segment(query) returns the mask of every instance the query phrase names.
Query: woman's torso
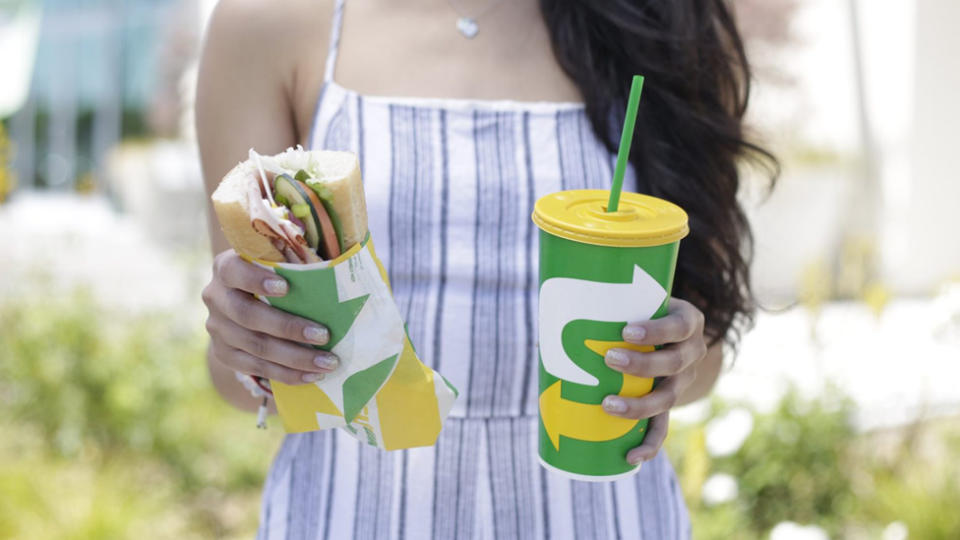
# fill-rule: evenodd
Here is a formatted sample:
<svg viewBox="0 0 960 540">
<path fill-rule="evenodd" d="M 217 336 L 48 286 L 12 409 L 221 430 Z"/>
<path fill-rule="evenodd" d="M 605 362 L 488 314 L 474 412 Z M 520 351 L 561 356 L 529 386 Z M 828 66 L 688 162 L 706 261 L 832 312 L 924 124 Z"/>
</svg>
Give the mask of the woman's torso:
<svg viewBox="0 0 960 540">
<path fill-rule="evenodd" d="M 481 31 L 468 41 L 455 28 L 457 13 L 444 1 L 396 2 L 353 0 L 342 5 L 339 20 L 333 24 L 322 62 L 313 54 L 299 72 L 305 94 L 316 84 L 312 107 L 298 106 L 297 122 L 304 147 L 355 151 L 359 154 L 367 199 L 370 229 L 378 252 L 388 269 L 394 293 L 419 356 L 464 392 L 453 408 L 453 416 L 474 416 L 536 414 L 536 343 L 537 233 L 529 215 L 538 196 L 563 189 L 609 186 L 613 158 L 593 134 L 576 89 L 556 64 L 536 0 L 505 2 L 479 18 Z M 316 39 L 303 44 L 316 50 Z"/>
<path fill-rule="evenodd" d="M 384 92 L 358 92 L 339 78 L 365 59 L 349 51 L 364 33 L 350 3 L 338 41 L 335 22 L 331 50 L 310 122 L 301 137 L 307 147 L 356 151 L 360 157 L 372 237 L 387 268 L 395 296 L 419 356 L 457 386 L 461 394 L 435 447 L 388 453 L 364 446 L 338 432 L 316 432 L 288 436 L 275 462 L 265 490 L 260 537 L 345 538 L 499 538 L 578 537 L 671 538 L 687 536 L 689 524 L 672 469 L 662 454 L 633 477 L 605 485 L 566 480 L 545 472 L 536 462 L 536 337 L 537 231 L 530 219 L 533 202 L 543 194 L 564 189 L 609 186 L 613 157 L 593 134 L 583 110 L 576 100 L 505 100 L 390 97 Z M 448 30 L 456 40 L 455 15 L 451 11 Z"/>
<path fill-rule="evenodd" d="M 466 40 L 454 29 L 458 13 L 445 0 L 422 0 L 398 2 L 386 0 L 351 0 L 346 8 L 333 79 L 344 87 L 368 96 L 442 97 L 459 99 L 564 102 L 582 101 L 578 90 L 554 59 L 546 27 L 538 11 L 538 0 L 496 1 L 495 9 L 479 17 L 480 31 L 474 39 Z M 288 49 L 310 51 L 297 58 L 292 69 L 296 73 L 287 84 L 300 143 L 305 145 L 314 122 L 317 99 L 323 86 L 332 29 L 331 21 L 336 0 L 300 0 L 287 9 L 302 11 L 286 17 L 305 21 L 294 33 L 296 44 Z M 455 2 L 458 7 L 472 2 Z"/>
</svg>

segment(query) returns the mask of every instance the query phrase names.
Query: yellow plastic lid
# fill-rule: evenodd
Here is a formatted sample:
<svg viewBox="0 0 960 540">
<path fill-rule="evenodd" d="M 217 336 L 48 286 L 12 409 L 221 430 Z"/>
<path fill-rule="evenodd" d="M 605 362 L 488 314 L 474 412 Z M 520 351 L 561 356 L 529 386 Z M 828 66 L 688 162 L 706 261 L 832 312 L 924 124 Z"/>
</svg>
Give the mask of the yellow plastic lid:
<svg viewBox="0 0 960 540">
<path fill-rule="evenodd" d="M 570 190 L 550 194 L 540 198 L 535 205 L 532 219 L 541 229 L 556 236 L 579 242 L 604 246 L 629 247 L 650 247 L 668 244 L 680 240 L 688 234 L 688 216 L 679 206 L 655 197 L 622 191 L 618 212 L 606 213 L 609 190 Z"/>
</svg>

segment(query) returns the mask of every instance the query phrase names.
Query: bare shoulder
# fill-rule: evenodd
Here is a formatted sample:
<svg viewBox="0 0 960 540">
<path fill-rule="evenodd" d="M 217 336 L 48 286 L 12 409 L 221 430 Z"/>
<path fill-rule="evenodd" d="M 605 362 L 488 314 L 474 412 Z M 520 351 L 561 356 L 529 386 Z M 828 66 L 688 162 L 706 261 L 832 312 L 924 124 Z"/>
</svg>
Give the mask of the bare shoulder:
<svg viewBox="0 0 960 540">
<path fill-rule="evenodd" d="M 332 17 L 334 6 L 334 0 L 286 0 L 279 2 L 272 0 L 219 0 L 214 10 L 213 19 L 218 19 L 227 24 L 238 25 L 246 27 L 269 27 L 277 30 L 276 24 L 281 24 L 289 28 L 307 25 L 313 22 L 326 22 Z"/>
<path fill-rule="evenodd" d="M 334 0 L 284 0 L 279 2 L 271 0 L 220 0 L 214 10 L 207 29 L 206 47 L 226 47 L 236 54 L 254 55 L 251 59 L 260 58 L 270 58 L 274 61 L 286 55 L 302 53 L 303 47 L 318 44 L 326 44 L 330 30 L 330 22 L 334 8 Z"/>
</svg>

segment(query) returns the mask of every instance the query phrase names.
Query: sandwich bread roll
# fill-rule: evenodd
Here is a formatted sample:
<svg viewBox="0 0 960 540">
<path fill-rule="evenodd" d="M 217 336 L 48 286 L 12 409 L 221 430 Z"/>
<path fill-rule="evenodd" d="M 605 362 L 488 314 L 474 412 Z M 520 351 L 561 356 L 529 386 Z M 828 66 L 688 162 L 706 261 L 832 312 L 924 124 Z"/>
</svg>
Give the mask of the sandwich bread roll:
<svg viewBox="0 0 960 540">
<path fill-rule="evenodd" d="M 212 195 L 213 206 L 222 231 L 228 242 L 237 252 L 249 257 L 268 261 L 281 262 L 285 260 L 283 254 L 273 244 L 270 239 L 253 229 L 251 219 L 251 203 L 247 194 L 253 189 L 258 189 L 253 165 L 249 162 L 242 162 L 233 168 L 222 180 Z"/>
<path fill-rule="evenodd" d="M 365 238 L 368 230 L 368 221 L 361 175 L 357 156 L 350 151 L 311 151 L 312 156 L 316 160 L 319 179 L 328 189 L 332 198 L 332 204 L 338 213 L 340 224 L 339 229 L 345 249 L 348 249 Z"/>
<path fill-rule="evenodd" d="M 249 257 L 269 261 L 307 263 L 334 257 L 363 240 L 367 233 L 367 214 L 358 158 L 351 152 L 315 150 L 309 151 L 298 148 L 273 156 L 262 156 L 251 150 L 249 159 L 239 164 L 226 174 L 211 197 L 214 209 L 226 239 L 237 252 Z"/>
</svg>

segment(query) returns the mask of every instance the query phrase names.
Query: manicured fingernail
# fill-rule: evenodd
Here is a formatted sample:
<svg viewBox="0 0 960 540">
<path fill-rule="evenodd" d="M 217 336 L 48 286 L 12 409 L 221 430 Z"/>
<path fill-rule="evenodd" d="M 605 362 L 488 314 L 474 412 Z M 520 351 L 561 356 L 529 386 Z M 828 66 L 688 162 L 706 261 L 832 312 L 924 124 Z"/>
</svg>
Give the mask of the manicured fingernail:
<svg viewBox="0 0 960 540">
<path fill-rule="evenodd" d="M 612 367 L 626 367 L 629 363 L 629 357 L 623 351 L 616 349 L 611 349 L 606 352 L 605 359 L 607 364 Z"/>
<path fill-rule="evenodd" d="M 306 326 L 303 331 L 303 335 L 308 341 L 322 345 L 327 343 L 329 340 L 329 332 L 327 328 L 315 326 Z"/>
<path fill-rule="evenodd" d="M 283 295 L 287 293 L 287 284 L 285 280 L 273 278 L 265 279 L 263 284 L 264 288 L 268 293 L 276 295 Z"/>
<path fill-rule="evenodd" d="M 627 456 L 627 461 L 632 465 L 636 466 L 641 464 L 646 461 L 645 455 L 639 452 L 630 451 Z"/>
<path fill-rule="evenodd" d="M 337 357 L 331 354 L 323 354 L 315 357 L 314 362 L 315 365 L 321 368 L 331 370 L 335 369 L 338 366 L 339 362 Z"/>
<path fill-rule="evenodd" d="M 627 411 L 627 405 L 625 401 L 618 397 L 614 396 L 607 396 L 603 401 L 603 408 L 610 412 L 622 413 Z"/>
<path fill-rule="evenodd" d="M 318 381 L 324 378 L 324 373 L 307 373 L 302 375 L 301 379 L 305 382 L 309 383 Z"/>
<path fill-rule="evenodd" d="M 638 341 L 642 340 L 646 336 L 646 332 L 645 328 L 641 326 L 631 325 L 626 325 L 622 333 L 625 340 L 632 341 Z"/>
</svg>

